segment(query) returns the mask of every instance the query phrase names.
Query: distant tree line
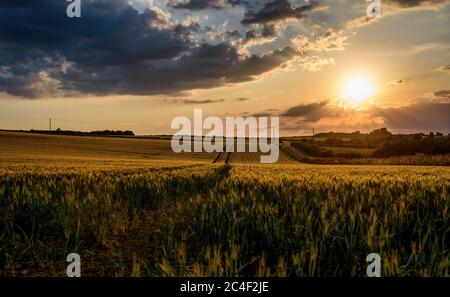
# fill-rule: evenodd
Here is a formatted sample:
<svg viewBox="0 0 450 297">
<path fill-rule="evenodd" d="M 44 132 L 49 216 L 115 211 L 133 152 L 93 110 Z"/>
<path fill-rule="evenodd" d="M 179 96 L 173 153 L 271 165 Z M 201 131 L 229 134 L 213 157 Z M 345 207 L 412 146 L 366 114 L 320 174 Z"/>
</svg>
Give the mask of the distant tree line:
<svg viewBox="0 0 450 297">
<path fill-rule="evenodd" d="M 46 130 L 34 130 L 34 129 L 23 131 L 25 130 L 20 130 L 20 132 L 36 133 L 43 134 L 49 134 L 77 136 L 135 136 L 134 132 L 129 130 L 103 130 L 86 132 L 80 131 L 63 130 L 59 128 L 57 129 L 52 131 Z"/>
<path fill-rule="evenodd" d="M 394 138 L 390 139 L 381 145 L 381 147 L 374 151 L 373 156 L 376 157 L 383 157 L 400 156 L 420 154 L 433 155 L 450 154 L 450 137 L 446 136 L 437 137 L 429 136 L 424 138 L 420 138 L 412 136 L 401 135 Z"/>
<path fill-rule="evenodd" d="M 316 137 L 320 138 L 324 138 L 323 145 L 325 146 L 342 147 L 365 148 L 376 148 L 382 144 L 390 138 L 391 138 L 392 134 L 387 128 L 379 128 L 381 129 L 376 129 L 371 132 L 367 134 L 363 134 L 358 131 L 351 133 L 333 133 L 335 132 L 317 134 Z"/>
<path fill-rule="evenodd" d="M 367 134 L 363 134 L 358 131 L 351 133 L 335 133 L 333 132 L 316 134 L 314 137 L 306 138 L 300 141 L 291 142 L 292 147 L 299 150 L 312 157 L 337 157 L 356 158 L 364 156 L 350 153 L 342 154 L 333 154 L 333 152 L 326 147 L 366 148 L 375 149 L 371 157 L 387 157 L 404 156 L 420 154 L 431 155 L 441 155 L 450 154 L 450 136 L 445 136 L 441 133 L 437 133 L 431 132 L 427 134 L 422 133 L 393 135 L 387 128 L 379 128 Z"/>
</svg>

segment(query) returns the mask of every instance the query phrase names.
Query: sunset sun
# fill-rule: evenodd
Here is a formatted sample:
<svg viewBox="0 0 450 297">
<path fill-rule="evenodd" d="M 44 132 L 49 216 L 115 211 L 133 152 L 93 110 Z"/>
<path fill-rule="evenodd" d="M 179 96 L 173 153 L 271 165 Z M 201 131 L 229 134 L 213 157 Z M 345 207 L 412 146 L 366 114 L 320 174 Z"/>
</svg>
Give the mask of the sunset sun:
<svg viewBox="0 0 450 297">
<path fill-rule="evenodd" d="M 358 105 L 363 103 L 367 101 L 374 92 L 374 88 L 372 83 L 369 79 L 362 77 L 357 77 L 359 78 L 354 78 L 350 80 L 345 84 L 343 92 L 343 100 L 347 103 L 354 105 Z"/>
</svg>

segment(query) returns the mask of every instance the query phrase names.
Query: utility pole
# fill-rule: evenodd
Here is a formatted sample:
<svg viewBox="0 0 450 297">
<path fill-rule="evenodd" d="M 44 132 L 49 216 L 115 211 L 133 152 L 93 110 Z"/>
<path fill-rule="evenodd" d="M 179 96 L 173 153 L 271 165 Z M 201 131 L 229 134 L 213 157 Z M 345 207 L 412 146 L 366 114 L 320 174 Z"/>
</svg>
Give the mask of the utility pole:
<svg viewBox="0 0 450 297">
<path fill-rule="evenodd" d="M 49 132 L 53 131 L 52 130 L 52 118 L 49 118 Z"/>
<path fill-rule="evenodd" d="M 315 136 L 315 129 L 312 129 L 312 136 Z"/>
</svg>

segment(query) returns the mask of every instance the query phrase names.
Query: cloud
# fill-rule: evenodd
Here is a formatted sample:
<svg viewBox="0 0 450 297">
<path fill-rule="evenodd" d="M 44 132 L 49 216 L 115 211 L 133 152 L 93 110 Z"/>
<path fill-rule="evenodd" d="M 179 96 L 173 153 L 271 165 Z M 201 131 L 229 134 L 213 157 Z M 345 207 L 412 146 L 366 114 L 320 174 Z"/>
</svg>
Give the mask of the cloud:
<svg viewBox="0 0 450 297">
<path fill-rule="evenodd" d="M 301 52 L 306 51 L 321 51 L 325 52 L 334 51 L 344 51 L 345 41 L 349 37 L 345 36 L 343 31 L 338 31 L 334 29 L 328 29 L 323 33 L 316 37 L 314 41 L 311 42 L 307 37 L 303 35 L 292 38 L 291 42 L 296 49 Z"/>
<path fill-rule="evenodd" d="M 49 0 L 37 1 L 21 1 L 5 0 L 0 3 L 0 90 L 13 95 L 32 98 L 54 96 L 102 95 L 119 94 L 136 95 L 177 94 L 190 89 L 210 88 L 254 80 L 264 74 L 282 67 L 299 55 L 293 48 L 286 47 L 259 54 L 241 53 L 238 46 L 226 41 L 210 44 L 194 38 L 200 30 L 200 25 L 192 19 L 185 21 L 169 21 L 168 16 L 157 10 L 147 9 L 140 13 L 125 0 L 106 1 L 98 0 L 83 1 L 83 17 L 70 19 L 66 15 L 66 2 Z"/>
<path fill-rule="evenodd" d="M 334 59 L 332 58 L 323 57 L 317 56 L 304 56 L 302 57 L 297 59 L 297 61 L 299 65 L 303 70 L 308 71 L 314 72 L 317 71 L 322 70 L 324 66 L 330 65 L 334 65 L 335 63 Z"/>
<path fill-rule="evenodd" d="M 229 0 L 190 0 L 184 1 L 170 0 L 166 1 L 168 7 L 170 7 L 176 9 L 200 10 L 207 9 L 222 9 L 226 7 L 233 2 Z"/>
<path fill-rule="evenodd" d="M 345 108 L 335 104 L 330 101 L 323 101 L 297 105 L 289 108 L 285 111 L 280 113 L 282 125 L 284 130 L 306 129 L 310 127 L 324 131 L 332 131 L 369 130 L 381 127 L 387 127 L 395 131 L 420 132 L 435 131 L 450 132 L 450 90 L 441 90 L 434 93 L 434 97 L 425 99 L 421 99 L 413 101 L 406 105 L 402 106 L 385 108 L 372 106 L 364 109 Z"/>
<path fill-rule="evenodd" d="M 352 19 L 348 20 L 345 24 L 345 27 L 349 29 L 353 28 L 360 27 L 373 23 L 379 20 L 381 18 L 371 17 L 370 17 L 366 15 Z"/>
<path fill-rule="evenodd" d="M 282 114 L 282 116 L 289 117 L 294 117 L 301 118 L 305 122 L 317 122 L 323 118 L 332 117 L 336 117 L 342 114 L 343 110 L 337 106 L 331 105 L 329 101 L 323 101 L 319 102 L 305 104 L 301 104 L 290 108 Z"/>
<path fill-rule="evenodd" d="M 386 83 L 386 86 L 396 86 L 413 82 L 413 81 L 417 81 L 430 78 L 434 76 L 436 76 L 436 72 L 446 72 L 450 73 L 450 67 L 448 66 L 439 66 L 441 67 L 424 72 L 416 74 L 416 75 L 400 79 L 395 79 L 390 81 Z"/>
<path fill-rule="evenodd" d="M 230 38 L 238 38 L 242 37 L 239 31 L 235 30 L 228 30 L 226 33 L 227 37 Z"/>
<path fill-rule="evenodd" d="M 193 99 L 185 98 L 181 99 L 177 98 L 173 99 L 165 99 L 164 101 L 168 102 L 169 103 L 191 104 L 208 104 L 225 102 L 230 101 L 242 102 L 251 100 L 250 98 L 244 97 L 240 97 L 235 99 L 230 100 L 220 99 Z"/>
<path fill-rule="evenodd" d="M 446 98 L 450 99 L 450 90 L 439 90 L 441 91 L 437 91 L 432 94 L 436 97 L 441 98 Z"/>
<path fill-rule="evenodd" d="M 440 72 L 445 72 L 449 74 L 450 76 L 450 65 L 443 65 L 435 69 L 435 71 Z"/>
<path fill-rule="evenodd" d="M 364 26 L 378 21 L 386 16 L 392 15 L 404 10 L 409 9 L 439 9 L 450 2 L 450 0 L 382 0 L 381 17 L 370 17 L 366 15 L 361 16 L 348 20 L 345 25 L 346 28 L 351 28 Z"/>
<path fill-rule="evenodd" d="M 243 42 L 247 47 L 249 46 L 258 45 L 274 41 L 283 31 L 284 30 L 283 26 L 277 26 L 274 24 L 264 24 L 261 29 L 259 33 L 257 29 L 251 29 L 246 32 Z"/>
<path fill-rule="evenodd" d="M 419 53 L 426 51 L 437 50 L 442 50 L 446 51 L 450 50 L 450 43 L 442 42 L 429 42 L 427 43 L 420 44 L 416 46 L 415 46 L 408 51 L 408 53 L 416 54 Z"/>
<path fill-rule="evenodd" d="M 263 117 L 280 116 L 280 129 L 287 132 L 291 135 L 301 133 L 306 134 L 311 133 L 311 129 L 324 132 L 329 131 L 370 131 L 376 128 L 387 127 L 391 130 L 397 133 L 407 133 L 437 131 L 450 133 L 450 90 L 441 90 L 434 92 L 433 97 L 417 99 L 406 105 L 394 107 L 382 107 L 370 106 L 363 108 L 345 107 L 332 100 L 326 100 L 296 105 L 288 108 L 282 111 L 275 109 L 267 109 L 263 111 L 255 113 L 244 113 L 257 117 Z"/>
<path fill-rule="evenodd" d="M 224 102 L 226 101 L 223 99 L 202 99 L 196 100 L 198 99 L 175 99 L 171 100 L 165 100 L 172 103 L 191 104 L 207 104 Z"/>
<path fill-rule="evenodd" d="M 269 2 L 264 5 L 263 8 L 256 12 L 252 11 L 247 11 L 244 18 L 241 22 L 244 24 L 248 24 L 265 23 L 281 21 L 281 20 L 293 18 L 296 19 L 301 19 L 306 17 L 306 13 L 311 11 L 320 5 L 318 3 L 313 1 L 307 4 L 298 7 L 294 7 L 286 0 L 274 0 L 271 2 Z"/>
<path fill-rule="evenodd" d="M 372 108 L 372 115 L 382 117 L 386 126 L 393 129 L 400 129 L 412 131 L 443 131 L 447 132 L 450 131 L 450 101 L 448 100 L 443 102 L 439 101 L 427 100 L 429 101 L 424 101 L 414 102 L 408 105 L 390 108 Z"/>
<path fill-rule="evenodd" d="M 92 95 L 178 95 L 188 90 L 220 87 L 255 80 L 270 72 L 295 66 L 306 71 L 316 71 L 334 62 L 327 52 L 344 50 L 347 32 L 327 27 L 326 18 L 332 18 L 328 12 L 318 11 L 326 7 L 314 1 L 264 0 L 166 0 L 166 7 L 173 8 L 165 11 L 154 4 L 141 6 L 139 10 L 131 5 L 128 0 L 83 0 L 82 17 L 71 19 L 66 16 L 67 3 L 63 1 L 43 0 L 39 2 L 3 0 L 0 5 L 0 91 L 16 96 L 32 98 Z M 292 38 L 295 25 L 283 23 L 287 19 L 293 19 L 323 33 L 305 32 L 300 37 Z M 226 9 L 226 21 L 220 18 L 220 24 L 214 23 L 217 12 L 210 12 L 208 22 L 197 16 L 197 10 L 204 9 Z M 413 1 L 409 4 L 399 1 L 391 1 L 395 7 L 426 7 L 448 1 Z M 174 11 L 181 8 L 192 10 L 195 17 L 184 12 Z M 302 21 L 307 15 L 311 24 Z M 419 50 L 432 48 L 437 45 L 430 45 Z M 265 44 L 254 48 L 249 47 Z"/>
<path fill-rule="evenodd" d="M 14 95 L 35 97 L 43 91 L 30 88 L 32 84 L 48 85 L 50 80 L 58 80 L 73 68 L 79 71 L 89 71 L 94 81 L 97 74 L 106 68 L 118 68 L 148 60 L 172 59 L 191 47 L 190 33 L 196 28 L 179 24 L 170 29 L 153 28 L 154 21 L 160 23 L 164 18 L 154 11 L 146 9 L 141 15 L 125 1 L 95 1 L 83 2 L 83 16 L 79 19 L 69 19 L 66 14 L 66 3 L 62 1 L 43 0 L 38 3 L 34 1 L 1 1 L 0 6 L 0 17 L 2 29 L 0 33 L 0 62 L 6 75 L 0 79 L 0 89 Z M 65 82 L 60 82 L 61 88 L 65 88 Z"/>
<path fill-rule="evenodd" d="M 260 112 L 251 114 L 252 117 L 271 117 L 275 115 L 271 112 L 267 111 L 265 112 Z"/>
<path fill-rule="evenodd" d="M 406 8 L 423 7 L 427 8 L 434 7 L 438 7 L 443 5 L 450 2 L 448 1 L 450 0 L 387 0 L 386 3 L 401 8 Z"/>
<path fill-rule="evenodd" d="M 237 98 L 236 101 L 241 102 L 248 101 L 252 100 L 250 98 L 246 97 L 239 97 L 241 98 Z"/>
</svg>

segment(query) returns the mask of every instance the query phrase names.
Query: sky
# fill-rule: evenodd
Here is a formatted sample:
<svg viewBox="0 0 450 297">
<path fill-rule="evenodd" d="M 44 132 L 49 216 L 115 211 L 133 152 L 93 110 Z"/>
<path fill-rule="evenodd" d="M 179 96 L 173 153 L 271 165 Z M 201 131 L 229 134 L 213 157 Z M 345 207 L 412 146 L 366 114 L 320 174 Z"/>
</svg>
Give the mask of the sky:
<svg viewBox="0 0 450 297">
<path fill-rule="evenodd" d="M 172 134 L 171 121 L 178 116 L 193 117 L 194 109 L 202 108 L 204 116 L 280 116 L 280 134 L 286 136 L 311 134 L 313 128 L 316 132 L 339 131 L 369 131 L 383 126 L 396 133 L 431 132 L 450 133 L 450 0 L 381 0 L 381 16 L 367 17 L 367 8 L 371 3 L 364 0 L 182 0 L 81 0 L 81 18 L 68 18 L 66 11 L 69 2 L 57 0 L 1 0 L 0 5 L 0 129 L 47 129 L 51 117 L 53 128 L 88 131 L 105 129 L 132 130 L 137 134 Z"/>
</svg>

